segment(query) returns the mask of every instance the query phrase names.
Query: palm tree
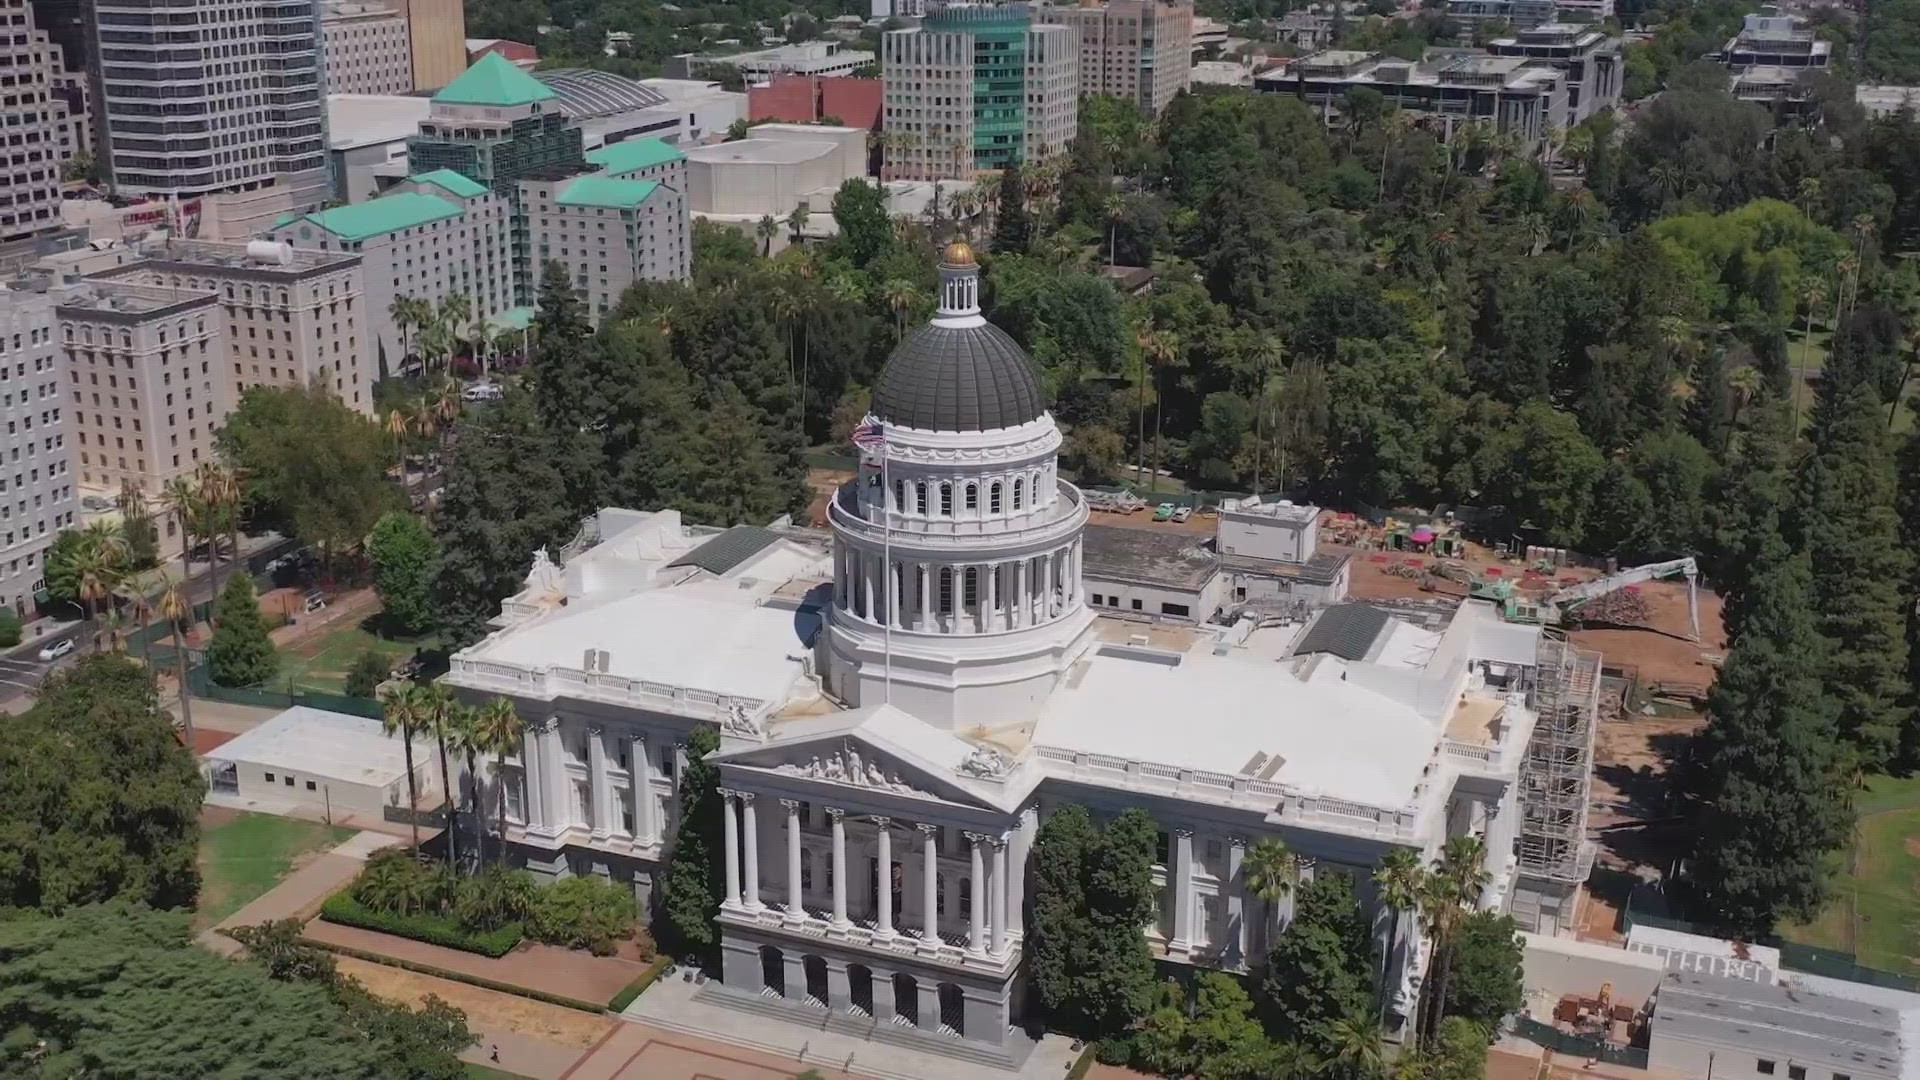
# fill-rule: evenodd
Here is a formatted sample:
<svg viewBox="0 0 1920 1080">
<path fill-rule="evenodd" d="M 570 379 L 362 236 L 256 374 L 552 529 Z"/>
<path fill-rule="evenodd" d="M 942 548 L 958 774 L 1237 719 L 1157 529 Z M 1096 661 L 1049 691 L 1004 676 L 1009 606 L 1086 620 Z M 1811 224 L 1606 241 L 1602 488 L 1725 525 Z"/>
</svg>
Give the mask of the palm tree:
<svg viewBox="0 0 1920 1080">
<path fill-rule="evenodd" d="M 1103 211 L 1109 225 L 1109 250 L 1108 265 L 1117 265 L 1117 225 L 1125 217 L 1126 203 L 1122 196 L 1117 193 L 1112 193 L 1104 200 Z"/>
<path fill-rule="evenodd" d="M 771 257 L 771 244 L 779 232 L 778 224 L 771 214 L 763 214 L 755 226 L 755 235 L 761 244 L 763 257 Z"/>
<path fill-rule="evenodd" d="M 1283 340 L 1277 334 L 1263 334 L 1255 348 L 1253 357 L 1256 374 L 1256 387 L 1252 399 L 1255 409 L 1255 427 L 1253 475 L 1253 492 L 1257 497 L 1261 490 L 1261 458 L 1264 442 L 1264 419 L 1267 411 L 1268 389 L 1274 371 L 1282 369 L 1284 365 L 1285 350 Z M 1278 488 L 1284 491 L 1284 476 Z"/>
<path fill-rule="evenodd" d="M 1920 354 L 1920 326 L 1909 332 L 1907 341 L 1908 350 L 1903 368 L 1902 378 L 1889 406 L 1889 427 L 1891 428 L 1897 415 L 1898 408 L 1910 379 L 1916 356 Z"/>
<path fill-rule="evenodd" d="M 508 698 L 497 697 L 475 713 L 473 727 L 480 749 L 494 755 L 494 780 L 498 819 L 499 846 L 498 851 L 499 860 L 504 866 L 506 855 L 506 757 L 510 752 L 518 753 L 527 726 Z"/>
<path fill-rule="evenodd" d="M 1320 1075 L 1366 1080 L 1378 1076 L 1385 1067 L 1386 1061 L 1381 1034 L 1378 1026 L 1371 1017 L 1356 1013 L 1337 1020 L 1328 1029 L 1328 1050 L 1322 1063 L 1323 1071 Z"/>
<path fill-rule="evenodd" d="M 885 301 L 894 314 L 896 329 L 896 340 L 904 338 L 907 315 L 919 299 L 919 292 L 912 282 L 904 279 L 891 279 L 882 286 Z"/>
<path fill-rule="evenodd" d="M 483 819 L 479 811 L 479 774 L 477 768 L 477 756 L 485 748 L 478 742 L 477 710 L 460 702 L 450 700 L 448 706 L 447 743 L 464 758 L 468 786 L 467 809 L 476 823 L 476 833 L 480 832 Z M 449 825 L 458 819 L 454 809 L 454 800 L 449 793 Z M 476 867 L 480 862 L 479 842 L 476 838 Z"/>
<path fill-rule="evenodd" d="M 448 742 L 455 737 L 456 713 L 461 707 L 441 684 L 434 683 L 420 691 L 423 726 L 436 740 L 443 791 L 446 807 L 448 865 L 450 869 L 457 868 L 458 860 L 456 800 L 449 767 Z"/>
<path fill-rule="evenodd" d="M 226 509 L 226 485 L 217 465 L 212 462 L 204 462 L 193 472 L 196 503 L 202 513 L 201 532 L 208 542 L 208 558 L 212 595 L 217 597 L 220 592 L 220 561 L 217 542 Z"/>
<path fill-rule="evenodd" d="M 454 348 L 465 339 L 468 324 L 472 317 L 472 300 L 465 293 L 454 292 L 442 298 L 437 314 L 437 322 L 445 328 L 449 372 Z"/>
<path fill-rule="evenodd" d="M 398 732 L 402 739 L 406 770 L 413 849 L 417 854 L 419 847 L 417 785 L 413 757 L 413 734 L 426 718 L 421 688 L 410 683 L 390 687 L 381 697 L 383 707 L 382 726 L 384 733 L 390 736 Z"/>
<path fill-rule="evenodd" d="M 193 484 L 185 475 L 177 475 L 167 481 L 163 487 L 160 499 L 163 512 L 172 517 L 180 534 L 182 549 L 182 579 L 190 578 L 190 568 L 194 520 L 200 513 L 198 497 Z"/>
<path fill-rule="evenodd" d="M 1392 997 L 1388 982 L 1397 948 L 1401 921 L 1405 913 L 1417 909 L 1424 887 L 1425 871 L 1415 850 L 1408 848 L 1394 848 L 1383 857 L 1374 874 L 1379 901 L 1389 914 L 1389 936 L 1382 967 L 1380 1014 L 1383 1019 Z"/>
<path fill-rule="evenodd" d="M 141 659 L 143 666 L 150 666 L 150 637 L 146 632 L 153 613 L 152 606 L 147 595 L 147 586 L 143 583 L 137 583 L 130 598 L 130 617 L 141 639 Z"/>
<path fill-rule="evenodd" d="M 408 488 L 408 469 L 406 455 L 406 444 L 408 435 L 412 425 L 410 416 L 404 405 L 396 403 L 389 410 L 385 424 L 387 432 L 394 440 L 397 462 L 403 491 Z"/>
<path fill-rule="evenodd" d="M 97 604 L 110 599 L 126 574 L 127 546 L 123 534 L 114 524 L 103 520 L 97 520 L 84 528 L 74 564 L 77 589 L 88 619 L 93 619 L 99 610 Z M 97 653 L 100 648 L 100 629 L 96 626 L 93 631 L 93 648 Z"/>
<path fill-rule="evenodd" d="M 1144 355 L 1153 362 L 1152 372 L 1156 410 L 1153 468 L 1149 478 L 1149 492 L 1156 491 L 1163 449 L 1162 432 L 1163 406 L 1164 396 L 1161 391 L 1160 382 L 1162 367 L 1182 356 L 1182 343 L 1179 336 L 1170 331 L 1162 331 L 1154 337 Z"/>
<path fill-rule="evenodd" d="M 810 217 L 810 210 L 803 204 L 795 207 L 789 214 L 788 222 L 792 244 L 797 245 L 801 242 Z"/>
<path fill-rule="evenodd" d="M 430 371 L 434 358 L 444 356 L 450 359 L 451 355 L 453 338 L 451 329 L 440 319 L 434 319 L 425 325 L 419 334 L 419 349 L 421 357 L 423 375 Z"/>
<path fill-rule="evenodd" d="M 1248 849 L 1242 863 L 1243 884 L 1248 893 L 1262 902 L 1264 907 L 1260 924 L 1258 955 L 1264 955 L 1269 948 L 1271 932 L 1277 920 L 1279 902 L 1291 894 L 1298 877 L 1298 861 L 1282 839 L 1268 836 L 1259 840 Z"/>
<path fill-rule="evenodd" d="M 1728 427 L 1727 444 L 1723 448 L 1723 453 L 1730 445 L 1733 434 L 1737 428 L 1742 410 L 1754 400 L 1764 386 L 1764 377 L 1755 365 L 1741 365 L 1728 374 L 1727 384 L 1732 396 L 1733 408 Z"/>
<path fill-rule="evenodd" d="M 410 331 L 419 327 L 418 310 L 420 302 L 406 295 L 396 295 L 389 304 L 388 314 L 401 336 L 403 356 L 411 352 L 411 342 Z"/>
<path fill-rule="evenodd" d="M 461 388 L 458 382 L 450 377 L 444 377 L 436 383 L 423 405 L 433 411 L 436 421 L 436 426 L 443 442 L 452 429 L 453 421 L 458 418 L 462 410 Z"/>
<path fill-rule="evenodd" d="M 172 633 L 182 721 L 186 744 L 190 750 L 194 744 L 194 735 L 187 678 L 186 651 L 183 626 L 190 626 L 193 620 L 193 608 L 189 599 L 184 595 L 181 583 L 169 583 L 159 597 L 158 609 L 162 618 L 168 623 Z"/>
<path fill-rule="evenodd" d="M 1436 1038 L 1440 1021 L 1444 1015 L 1451 973 L 1455 931 L 1468 908 L 1476 902 L 1488 878 L 1483 866 L 1485 851 L 1483 842 L 1474 836 L 1457 836 L 1448 841 L 1437 864 L 1427 878 L 1423 906 L 1433 934 L 1434 969 L 1427 984 L 1430 989 L 1422 1033 L 1422 1044 L 1430 1046 Z"/>
<path fill-rule="evenodd" d="M 1801 347 L 1802 357 L 1802 370 L 1792 371 L 1793 408 L 1795 431 L 1799 428 L 1801 390 L 1805 382 L 1805 369 L 1811 368 L 1811 334 L 1815 310 L 1825 301 L 1827 293 L 1824 282 L 1816 278 L 1809 278 L 1802 286 L 1801 299 L 1806 309 Z"/>
</svg>

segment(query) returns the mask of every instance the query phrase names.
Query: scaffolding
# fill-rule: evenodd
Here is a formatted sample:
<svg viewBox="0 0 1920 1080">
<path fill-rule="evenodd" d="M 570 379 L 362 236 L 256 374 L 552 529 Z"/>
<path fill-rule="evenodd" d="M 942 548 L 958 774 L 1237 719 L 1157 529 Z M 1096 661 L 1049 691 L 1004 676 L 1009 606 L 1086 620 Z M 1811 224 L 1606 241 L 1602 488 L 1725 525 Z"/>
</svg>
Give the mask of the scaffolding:
<svg viewBox="0 0 1920 1080">
<path fill-rule="evenodd" d="M 1521 770 L 1518 872 L 1524 877 L 1570 889 L 1582 883 L 1591 869 L 1594 850 L 1586 836 L 1591 774 L 1600 696 L 1600 654 L 1574 648 L 1561 634 L 1545 630 L 1538 640 L 1533 692 L 1537 720 Z"/>
</svg>

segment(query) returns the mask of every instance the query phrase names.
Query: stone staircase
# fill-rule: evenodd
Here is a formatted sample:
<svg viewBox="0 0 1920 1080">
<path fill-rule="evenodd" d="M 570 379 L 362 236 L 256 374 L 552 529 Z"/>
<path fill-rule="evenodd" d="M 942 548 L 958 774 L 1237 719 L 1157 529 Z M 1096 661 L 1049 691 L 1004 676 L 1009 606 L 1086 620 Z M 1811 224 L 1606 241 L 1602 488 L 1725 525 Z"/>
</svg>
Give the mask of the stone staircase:
<svg viewBox="0 0 1920 1080">
<path fill-rule="evenodd" d="M 941 1034 L 928 1033 L 895 1017 L 891 1023 L 848 1013 L 836 1013 L 819 1004 L 794 1002 L 765 992 L 746 992 L 729 988 L 718 982 L 708 982 L 693 994 L 693 1000 L 871 1042 L 877 1042 L 1006 1071 L 1019 1071 L 1036 1044 L 1022 1031 L 1010 1028 L 1005 1046 L 997 1047 L 963 1039 L 946 1028 Z M 913 1073 L 889 1074 L 876 1070 L 871 1063 L 862 1063 L 859 1070 L 888 1080 L 924 1080 Z M 647 1022 L 670 1027 L 674 1026 L 649 1016 Z M 755 1045 L 755 1049 L 779 1051 L 778 1047 Z M 704 1034 L 690 1029 L 688 1034 Z"/>
</svg>

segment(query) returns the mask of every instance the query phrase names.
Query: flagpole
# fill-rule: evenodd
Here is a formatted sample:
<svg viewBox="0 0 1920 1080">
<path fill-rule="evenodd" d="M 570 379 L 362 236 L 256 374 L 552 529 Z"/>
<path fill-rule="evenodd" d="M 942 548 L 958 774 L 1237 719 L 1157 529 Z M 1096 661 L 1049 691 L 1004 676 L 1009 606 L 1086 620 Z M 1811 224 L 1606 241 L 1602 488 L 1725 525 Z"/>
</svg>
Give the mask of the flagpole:
<svg viewBox="0 0 1920 1080">
<path fill-rule="evenodd" d="M 883 496 L 881 502 L 883 509 L 883 588 L 885 616 L 884 629 L 885 654 L 883 699 L 886 704 L 891 704 L 892 649 L 891 644 L 891 629 L 896 614 L 894 607 L 896 602 L 891 555 L 891 510 L 887 509 L 893 494 L 889 477 L 889 448 L 884 439 L 884 426 L 882 426 L 882 478 Z"/>
</svg>

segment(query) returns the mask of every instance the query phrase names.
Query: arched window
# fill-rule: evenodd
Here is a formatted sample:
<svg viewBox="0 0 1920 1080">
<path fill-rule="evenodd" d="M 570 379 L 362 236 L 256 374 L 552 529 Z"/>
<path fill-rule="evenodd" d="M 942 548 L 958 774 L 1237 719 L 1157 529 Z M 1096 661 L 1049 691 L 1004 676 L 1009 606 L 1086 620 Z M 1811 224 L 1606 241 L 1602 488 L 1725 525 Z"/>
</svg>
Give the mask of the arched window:
<svg viewBox="0 0 1920 1080">
<path fill-rule="evenodd" d="M 1017 511 L 1023 509 L 1024 501 L 1025 482 L 1023 478 L 1016 478 L 1013 483 L 1012 490 L 1012 508 Z"/>
<path fill-rule="evenodd" d="M 965 500 L 964 505 L 965 509 L 970 511 L 978 509 L 978 485 L 973 482 L 967 482 L 965 489 Z"/>
<path fill-rule="evenodd" d="M 990 486 L 989 497 L 989 513 L 998 514 L 1002 512 L 1002 483 L 995 480 Z"/>
<path fill-rule="evenodd" d="M 923 516 L 928 513 L 928 487 L 925 481 L 919 481 L 916 485 L 916 507 L 917 513 Z"/>
<path fill-rule="evenodd" d="M 940 567 L 938 581 L 938 612 L 943 615 L 951 615 L 953 611 L 953 569 L 949 567 Z"/>
<path fill-rule="evenodd" d="M 953 512 L 953 490 L 950 482 L 942 482 L 939 489 L 940 511 L 941 516 L 951 516 Z"/>
</svg>

